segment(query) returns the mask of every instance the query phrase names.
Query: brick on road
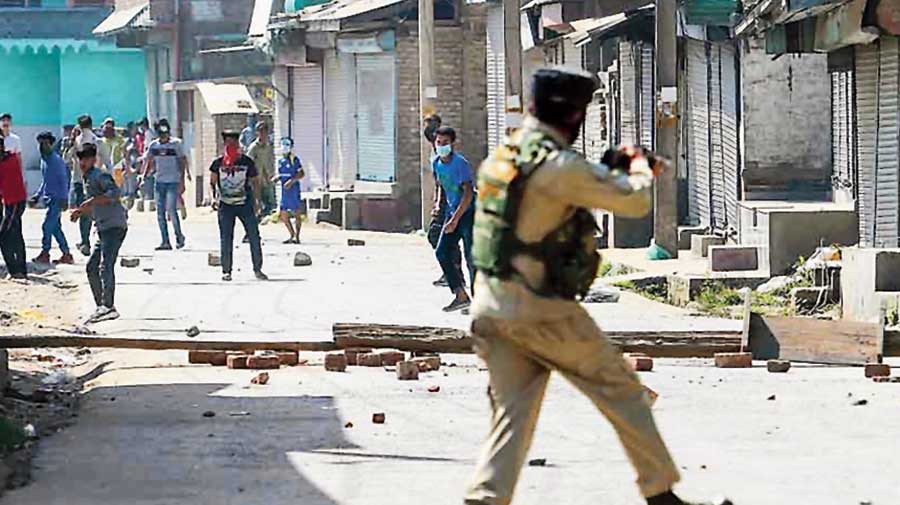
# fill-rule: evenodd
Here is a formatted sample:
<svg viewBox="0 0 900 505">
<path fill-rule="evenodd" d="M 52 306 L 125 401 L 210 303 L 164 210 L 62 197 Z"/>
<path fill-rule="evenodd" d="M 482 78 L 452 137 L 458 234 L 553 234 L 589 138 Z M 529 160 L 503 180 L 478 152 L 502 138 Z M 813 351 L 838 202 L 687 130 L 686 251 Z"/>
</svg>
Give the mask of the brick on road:
<svg viewBox="0 0 900 505">
<path fill-rule="evenodd" d="M 330 353 L 325 356 L 324 366 L 327 371 L 338 372 L 344 372 L 347 367 L 347 359 L 344 353 Z"/>
<path fill-rule="evenodd" d="M 882 377 L 889 377 L 891 374 L 891 370 L 889 364 L 874 364 L 870 363 L 865 365 L 865 378 Z"/>
<path fill-rule="evenodd" d="M 227 367 L 230 369 L 247 369 L 249 356 L 245 354 L 232 354 L 227 356 Z"/>
<path fill-rule="evenodd" d="M 369 367 L 381 367 L 383 363 L 382 355 L 379 353 L 374 352 L 370 353 L 366 353 L 358 354 L 356 358 L 358 366 Z"/>
<path fill-rule="evenodd" d="M 398 363 L 405 360 L 405 353 L 398 351 L 393 351 L 390 350 L 386 351 L 382 351 L 378 353 L 381 357 L 381 365 L 386 366 L 394 366 Z"/>
<path fill-rule="evenodd" d="M 418 380 L 419 368 L 417 363 L 410 361 L 403 361 L 396 364 L 396 372 L 398 380 Z"/>
<path fill-rule="evenodd" d="M 359 365 L 357 359 L 358 355 L 373 352 L 374 348 L 359 347 L 357 348 L 349 348 L 344 350 L 348 365 L 355 366 Z"/>
<path fill-rule="evenodd" d="M 225 366 L 227 361 L 227 353 L 224 351 L 196 350 L 188 351 L 188 361 L 192 364 L 209 364 L 215 366 Z"/>
<path fill-rule="evenodd" d="M 752 367 L 752 353 L 742 352 L 744 353 L 716 353 L 714 356 L 716 368 L 748 368 Z"/>
<path fill-rule="evenodd" d="M 247 368 L 252 369 L 278 369 L 280 366 L 280 358 L 276 355 L 261 355 L 259 356 L 250 356 L 247 360 Z"/>
</svg>

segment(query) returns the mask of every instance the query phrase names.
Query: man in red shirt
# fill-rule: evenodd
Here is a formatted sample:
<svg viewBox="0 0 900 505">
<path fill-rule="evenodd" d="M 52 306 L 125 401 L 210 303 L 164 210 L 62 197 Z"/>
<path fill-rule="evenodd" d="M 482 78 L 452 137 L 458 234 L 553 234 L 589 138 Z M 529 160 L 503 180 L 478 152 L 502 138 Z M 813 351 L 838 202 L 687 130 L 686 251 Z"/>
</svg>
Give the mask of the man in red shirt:
<svg viewBox="0 0 900 505">
<path fill-rule="evenodd" d="M 27 195 L 22 173 L 20 156 L 5 151 L 4 139 L 0 135 L 0 201 L 2 205 L 0 216 L 0 249 L 10 277 L 14 279 L 27 279 L 27 264 L 25 246 L 22 231 L 22 216 L 26 205 Z"/>
</svg>

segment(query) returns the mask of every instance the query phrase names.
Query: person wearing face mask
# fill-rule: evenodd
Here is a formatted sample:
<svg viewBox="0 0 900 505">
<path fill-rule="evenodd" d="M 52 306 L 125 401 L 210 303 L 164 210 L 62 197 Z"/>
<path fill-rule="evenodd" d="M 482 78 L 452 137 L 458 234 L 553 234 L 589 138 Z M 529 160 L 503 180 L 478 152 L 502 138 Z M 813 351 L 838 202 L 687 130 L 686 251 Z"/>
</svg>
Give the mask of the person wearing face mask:
<svg viewBox="0 0 900 505">
<path fill-rule="evenodd" d="M 233 244 L 235 219 L 240 220 L 244 228 L 249 241 L 254 274 L 258 280 L 269 280 L 262 270 L 263 259 L 256 210 L 255 208 L 260 189 L 259 173 L 252 159 L 242 154 L 239 141 L 240 133 L 236 131 L 223 131 L 224 153 L 213 161 L 210 167 L 210 182 L 213 198 L 213 210 L 217 211 L 220 236 L 220 249 L 222 272 L 222 281 L 232 281 Z"/>
<path fill-rule="evenodd" d="M 35 204 L 42 200 L 46 205 L 46 213 L 42 228 L 42 252 L 32 261 L 42 264 L 51 264 L 50 253 L 53 238 L 55 239 L 63 255 L 54 263 L 63 264 L 73 264 L 74 260 L 71 254 L 61 223 L 61 213 L 67 209 L 70 180 L 68 168 L 62 158 L 54 149 L 55 137 L 50 131 L 44 131 L 37 136 L 40 151 L 41 163 L 42 184 L 31 200 Z"/>
<path fill-rule="evenodd" d="M 435 131 L 435 150 L 436 156 L 433 161 L 433 171 L 446 204 L 445 220 L 436 249 L 436 255 L 449 286 L 454 295 L 453 301 L 442 310 L 446 312 L 466 309 L 470 304 L 470 298 L 466 290 L 462 274 L 455 260 L 453 250 L 458 249 L 460 240 L 463 242 L 463 250 L 470 276 L 470 282 L 474 285 L 475 269 L 471 258 L 472 252 L 475 194 L 473 172 L 470 164 L 465 158 L 453 150 L 453 145 L 456 140 L 456 131 L 449 127 L 441 127 Z"/>
<path fill-rule="evenodd" d="M 159 137 L 151 142 L 148 147 L 143 173 L 146 180 L 151 175 L 155 176 L 154 192 L 156 196 L 156 203 L 157 219 L 161 237 L 161 243 L 155 250 L 160 251 L 172 250 L 168 228 L 168 220 L 171 219 L 176 241 L 176 248 L 180 249 L 185 246 L 185 237 L 183 233 L 177 207 L 179 186 L 185 174 L 187 167 L 187 160 L 181 139 L 172 136 L 168 122 L 160 121 L 158 129 Z"/>
<path fill-rule="evenodd" d="M 300 244 L 299 235 L 301 230 L 302 220 L 301 180 L 305 175 L 300 157 L 293 153 L 293 142 L 291 138 L 285 137 L 280 140 L 279 150 L 281 155 L 278 165 L 278 173 L 272 177 L 272 183 L 281 181 L 281 201 L 279 207 L 281 219 L 291 236 L 283 243 L 288 244 Z M 293 215 L 296 226 L 292 225 L 291 219 Z"/>
</svg>

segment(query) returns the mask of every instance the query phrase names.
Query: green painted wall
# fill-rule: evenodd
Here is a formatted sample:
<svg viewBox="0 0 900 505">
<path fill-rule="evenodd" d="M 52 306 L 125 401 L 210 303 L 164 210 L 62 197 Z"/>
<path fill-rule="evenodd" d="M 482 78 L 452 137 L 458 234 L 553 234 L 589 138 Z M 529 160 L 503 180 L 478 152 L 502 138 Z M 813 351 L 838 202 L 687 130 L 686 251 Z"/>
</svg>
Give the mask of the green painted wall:
<svg viewBox="0 0 900 505">
<path fill-rule="evenodd" d="M 67 8 L 67 0 L 42 0 L 41 7 L 44 8 Z"/>
<path fill-rule="evenodd" d="M 50 125 L 59 124 L 60 114 L 59 54 L 37 54 L 33 52 L 21 53 L 15 52 L 7 53 L 0 50 L 0 66 L 3 70 L 3 89 L 0 93 L 0 111 L 12 113 L 16 124 L 25 125 Z"/>
<path fill-rule="evenodd" d="M 81 113 L 90 113 L 97 124 L 106 117 L 112 117 L 120 124 L 124 125 L 127 121 L 139 119 L 146 115 L 145 70 L 145 61 L 143 51 L 130 51 L 67 53 L 61 57 L 60 72 L 61 89 L 60 112 L 63 122 L 71 122 Z"/>
</svg>

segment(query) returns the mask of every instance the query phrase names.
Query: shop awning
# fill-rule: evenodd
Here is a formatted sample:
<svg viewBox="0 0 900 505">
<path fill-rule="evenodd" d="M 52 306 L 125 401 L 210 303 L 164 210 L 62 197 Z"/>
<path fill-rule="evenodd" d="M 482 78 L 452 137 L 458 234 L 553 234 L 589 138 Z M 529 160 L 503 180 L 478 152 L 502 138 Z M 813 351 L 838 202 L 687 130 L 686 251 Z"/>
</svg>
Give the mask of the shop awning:
<svg viewBox="0 0 900 505">
<path fill-rule="evenodd" d="M 206 107 L 211 115 L 234 114 L 257 114 L 259 111 L 247 87 L 242 84 L 217 84 L 210 82 L 201 82 L 196 84 L 196 88 L 200 93 Z"/>
<path fill-rule="evenodd" d="M 255 0 L 254 7 L 248 32 L 248 38 L 268 38 L 268 25 L 271 15 L 273 7 L 273 0 Z"/>
<path fill-rule="evenodd" d="M 295 13 L 278 16 L 271 26 L 278 28 L 303 27 L 311 31 L 340 31 L 342 27 L 342 22 L 357 18 L 380 11 L 393 8 L 398 9 L 402 8 L 412 0 L 337 0 L 327 3 L 308 7 Z"/>
<path fill-rule="evenodd" d="M 600 41 L 616 37 L 630 37 L 636 39 L 641 39 L 651 35 L 654 29 L 653 22 L 655 14 L 655 5 L 650 4 L 640 8 L 600 19 L 601 23 L 597 27 L 586 30 L 588 36 L 579 38 L 577 45 L 583 45 L 593 41 Z"/>
<path fill-rule="evenodd" d="M 150 18 L 150 13 L 149 2 L 144 2 L 129 8 L 123 9 L 116 9 L 96 27 L 94 28 L 92 33 L 96 36 L 109 36 L 121 31 L 131 28 L 148 28 L 152 26 L 152 22 Z"/>
</svg>

